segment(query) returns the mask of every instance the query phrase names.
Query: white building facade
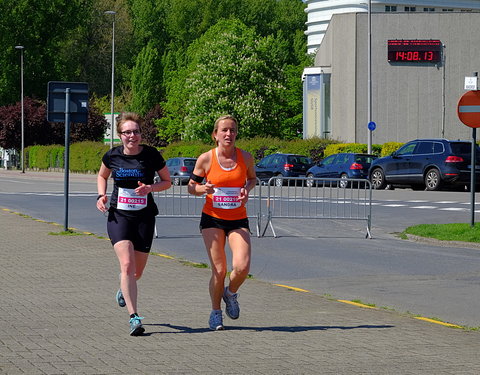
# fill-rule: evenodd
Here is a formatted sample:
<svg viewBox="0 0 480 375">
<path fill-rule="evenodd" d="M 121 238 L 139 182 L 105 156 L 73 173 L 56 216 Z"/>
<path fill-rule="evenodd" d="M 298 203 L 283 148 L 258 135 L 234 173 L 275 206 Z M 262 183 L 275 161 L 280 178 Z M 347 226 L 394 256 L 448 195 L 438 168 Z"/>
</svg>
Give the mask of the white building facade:
<svg viewBox="0 0 480 375">
<path fill-rule="evenodd" d="M 457 102 L 466 91 L 464 87 L 465 78 L 480 70 L 480 0 L 470 1 L 398 1 L 394 3 L 372 0 L 370 46 L 366 2 L 304 0 L 310 9 L 308 27 L 316 25 L 311 14 L 315 9 L 329 19 L 324 32 L 317 32 L 319 44 L 311 42 L 308 47 L 315 52 L 314 67 L 305 68 L 303 78 L 304 89 L 303 138 L 318 137 L 335 139 L 344 142 L 383 144 L 387 142 L 404 142 L 418 138 L 470 139 L 471 129 L 461 123 L 457 115 Z M 364 9 L 354 12 L 335 12 L 335 10 L 351 9 L 354 5 Z M 395 45 L 408 45 L 394 56 Z M 367 127 L 371 120 L 377 125 L 373 130 Z M 369 83 L 369 59 L 372 78 Z M 316 33 L 307 31 L 309 37 Z"/>
<path fill-rule="evenodd" d="M 305 10 L 307 14 L 307 29 L 305 33 L 307 36 L 308 54 L 315 53 L 322 41 L 331 19 L 334 14 L 368 12 L 368 0 L 301 0 L 308 6 Z M 398 0 L 393 2 L 389 1 L 374 0 L 370 0 L 371 12 L 435 12 L 480 11 L 480 0 L 430 0 L 418 1 Z"/>
</svg>

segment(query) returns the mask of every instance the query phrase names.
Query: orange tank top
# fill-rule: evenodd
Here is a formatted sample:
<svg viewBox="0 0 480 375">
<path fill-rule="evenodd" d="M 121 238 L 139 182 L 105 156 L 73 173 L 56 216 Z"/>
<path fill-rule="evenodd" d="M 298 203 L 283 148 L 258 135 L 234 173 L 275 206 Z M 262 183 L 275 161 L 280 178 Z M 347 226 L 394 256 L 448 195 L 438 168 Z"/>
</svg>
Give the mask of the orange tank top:
<svg viewBox="0 0 480 375">
<path fill-rule="evenodd" d="M 238 196 L 240 192 L 240 188 L 245 186 L 247 178 L 247 167 L 244 161 L 241 149 L 236 148 L 236 166 L 232 169 L 226 170 L 219 164 L 215 149 L 211 149 L 211 163 L 210 170 L 206 173 L 205 180 L 210 182 L 215 185 L 215 192 L 212 194 L 207 194 L 204 206 L 202 212 L 213 217 L 225 220 L 236 220 L 243 219 L 247 217 L 246 207 L 238 201 Z"/>
</svg>

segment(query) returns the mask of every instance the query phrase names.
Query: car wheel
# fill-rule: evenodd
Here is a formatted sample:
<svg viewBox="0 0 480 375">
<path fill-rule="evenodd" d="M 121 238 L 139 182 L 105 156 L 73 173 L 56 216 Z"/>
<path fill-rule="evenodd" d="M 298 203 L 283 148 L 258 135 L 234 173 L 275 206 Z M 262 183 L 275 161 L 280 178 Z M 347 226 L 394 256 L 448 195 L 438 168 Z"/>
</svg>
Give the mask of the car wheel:
<svg viewBox="0 0 480 375">
<path fill-rule="evenodd" d="M 275 186 L 279 187 L 283 186 L 284 180 L 283 182 L 283 177 L 282 175 L 278 175 L 276 176 L 275 177 L 275 178 L 274 182 Z"/>
<path fill-rule="evenodd" d="M 425 175 L 425 180 L 424 178 L 426 189 L 426 190 L 431 191 L 433 191 L 438 190 L 441 184 L 441 179 L 439 170 L 435 168 L 431 168 L 433 169 L 429 169 Z"/>
<path fill-rule="evenodd" d="M 343 173 L 342 173 L 340 177 L 341 181 L 340 179 L 339 186 L 342 188 L 347 188 L 349 186 L 349 182 L 345 180 L 348 178 L 347 174 Z"/>
<path fill-rule="evenodd" d="M 307 187 L 315 187 L 316 184 L 314 178 L 313 173 L 312 175 L 311 173 L 306 176 L 307 177 L 306 184 Z"/>
<path fill-rule="evenodd" d="M 372 187 L 375 189 L 384 189 L 387 185 L 385 178 L 384 171 L 380 168 L 376 168 L 372 171 L 370 181 L 371 179 Z"/>
<path fill-rule="evenodd" d="M 179 177 L 174 177 L 172 182 L 173 184 L 173 185 L 177 186 L 181 184 L 181 181 Z"/>
</svg>

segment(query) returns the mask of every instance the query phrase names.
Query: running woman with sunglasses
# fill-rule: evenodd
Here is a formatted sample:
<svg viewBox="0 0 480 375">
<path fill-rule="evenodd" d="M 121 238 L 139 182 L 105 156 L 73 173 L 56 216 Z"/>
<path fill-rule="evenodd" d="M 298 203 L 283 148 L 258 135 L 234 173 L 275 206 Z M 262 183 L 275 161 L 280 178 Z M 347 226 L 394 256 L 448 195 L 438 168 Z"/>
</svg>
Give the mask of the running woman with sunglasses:
<svg viewBox="0 0 480 375">
<path fill-rule="evenodd" d="M 120 265 L 120 288 L 115 296 L 120 307 L 126 307 L 130 316 L 130 335 L 135 336 L 141 335 L 145 330 L 140 322 L 143 318 L 137 314 L 137 281 L 142 275 L 145 268 L 151 247 L 155 228 L 155 217 L 158 212 L 152 193 L 165 190 L 171 187 L 170 175 L 164 159 L 158 151 L 153 147 L 141 144 L 141 127 L 143 120 L 136 113 L 122 113 L 117 124 L 117 132 L 121 137 L 122 145 L 111 149 L 104 154 L 97 178 L 97 208 L 102 212 L 108 212 L 107 231 Z M 107 181 L 111 175 L 114 183 L 109 209 L 107 207 Z M 159 176 L 161 181 L 154 183 L 155 171 Z"/>
<path fill-rule="evenodd" d="M 212 309 L 209 320 L 209 327 L 213 330 L 224 330 L 221 304 L 222 298 L 226 304 L 225 313 L 232 319 L 238 319 L 240 312 L 237 291 L 246 279 L 250 270 L 251 246 L 249 224 L 245 205 L 248 200 L 248 193 L 256 186 L 256 179 L 253 158 L 249 153 L 235 147 L 235 142 L 238 130 L 238 122 L 233 116 L 222 116 L 215 122 L 212 138 L 216 143 L 217 147 L 203 154 L 198 158 L 188 186 L 189 193 L 197 196 L 206 195 L 200 223 L 200 228 L 211 264 L 212 273 L 209 286 Z M 224 285 L 227 272 L 227 262 L 225 248 L 227 239 L 232 253 L 232 267 L 228 287 Z M 206 183 L 201 183 L 205 179 Z"/>
</svg>

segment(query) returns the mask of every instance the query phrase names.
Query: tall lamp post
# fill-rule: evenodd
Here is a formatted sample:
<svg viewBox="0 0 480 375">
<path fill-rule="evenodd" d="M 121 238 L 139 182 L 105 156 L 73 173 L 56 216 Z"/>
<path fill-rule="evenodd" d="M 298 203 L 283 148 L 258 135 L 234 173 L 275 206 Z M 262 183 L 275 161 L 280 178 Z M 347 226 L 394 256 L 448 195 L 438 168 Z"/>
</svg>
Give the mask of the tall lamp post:
<svg viewBox="0 0 480 375">
<path fill-rule="evenodd" d="M 20 50 L 21 74 L 21 165 L 22 173 L 25 173 L 24 150 L 24 98 L 23 69 L 23 54 L 24 46 L 20 45 L 18 45 L 14 48 Z"/>
<path fill-rule="evenodd" d="M 367 110 L 368 124 L 372 123 L 372 76 L 371 78 L 372 72 L 372 63 L 371 58 L 372 60 L 371 31 L 371 0 L 369 0 L 368 3 L 368 60 L 367 58 L 368 72 L 367 77 L 368 83 L 368 94 L 367 92 L 368 99 Z M 368 132 L 367 151 L 370 155 L 372 152 L 372 131 L 368 127 Z"/>
<path fill-rule="evenodd" d="M 115 64 L 114 66 L 115 58 L 115 18 L 116 12 L 109 10 L 104 13 L 113 16 L 112 27 L 112 67 L 111 72 L 112 70 L 111 85 L 111 116 L 110 147 L 113 148 L 114 142 L 114 130 L 115 126 L 114 107 L 114 80 Z"/>
</svg>

